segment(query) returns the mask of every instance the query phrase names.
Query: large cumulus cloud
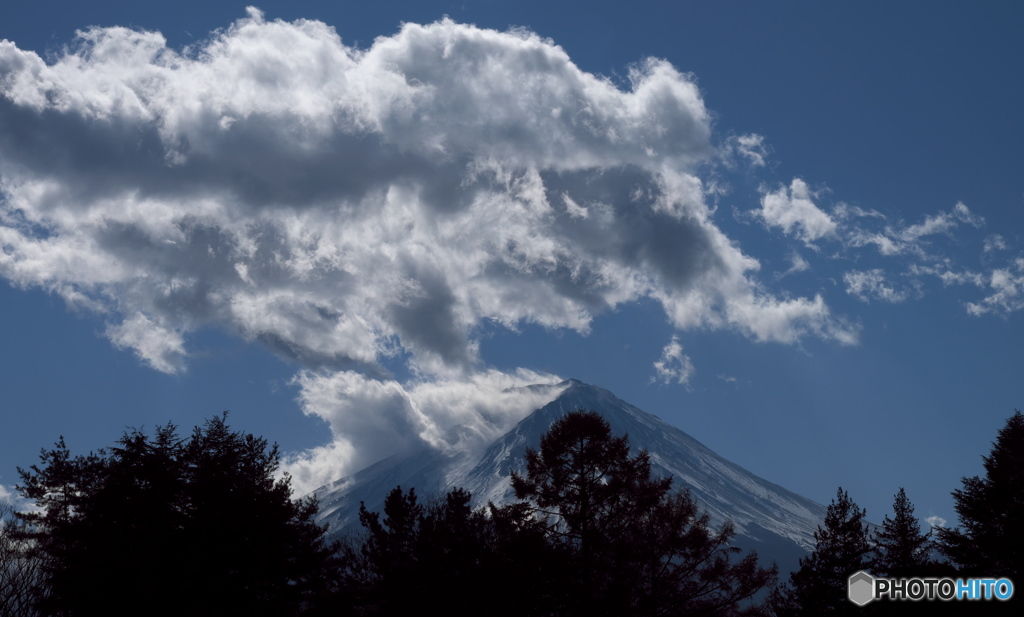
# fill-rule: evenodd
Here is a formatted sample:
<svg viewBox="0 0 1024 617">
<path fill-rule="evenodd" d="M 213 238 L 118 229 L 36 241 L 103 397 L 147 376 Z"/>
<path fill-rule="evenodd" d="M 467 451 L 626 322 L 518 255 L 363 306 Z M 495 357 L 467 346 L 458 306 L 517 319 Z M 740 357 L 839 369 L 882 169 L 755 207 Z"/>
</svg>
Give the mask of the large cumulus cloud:
<svg viewBox="0 0 1024 617">
<path fill-rule="evenodd" d="M 625 302 L 654 297 L 677 328 L 731 328 L 758 340 L 792 342 L 807 334 L 850 343 L 856 333 L 835 319 L 822 298 L 776 298 L 751 277 L 759 266 L 716 226 L 698 169 L 715 155 L 709 114 L 694 82 L 665 61 L 649 60 L 632 68 L 628 90 L 580 70 L 556 44 L 524 31 L 502 33 L 444 21 L 424 26 L 411 24 L 363 49 L 349 47 L 324 23 L 268 21 L 254 8 L 249 15 L 192 49 L 172 51 L 160 34 L 108 27 L 80 32 L 76 44 L 51 64 L 5 40 L 0 47 L 0 275 L 17 285 L 45 287 L 75 306 L 104 315 L 111 342 L 132 350 L 155 369 L 173 374 L 187 368 L 189 331 L 212 325 L 264 343 L 310 370 L 298 379 L 308 407 L 318 384 L 357 379 L 388 380 L 382 359 L 401 354 L 420 378 L 471 381 L 483 368 L 474 334 L 484 320 L 512 327 L 525 321 L 586 332 L 594 315 Z"/>
</svg>

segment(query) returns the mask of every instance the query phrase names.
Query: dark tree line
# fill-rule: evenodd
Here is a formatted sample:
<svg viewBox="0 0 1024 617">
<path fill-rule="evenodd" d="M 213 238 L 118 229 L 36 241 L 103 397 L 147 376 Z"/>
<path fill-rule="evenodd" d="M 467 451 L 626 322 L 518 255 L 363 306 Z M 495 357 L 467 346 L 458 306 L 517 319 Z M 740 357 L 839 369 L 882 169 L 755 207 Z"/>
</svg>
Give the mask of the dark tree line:
<svg viewBox="0 0 1024 617">
<path fill-rule="evenodd" d="M 288 479 L 275 479 L 279 453 L 263 439 L 230 430 L 224 417 L 213 418 L 185 439 L 169 424 L 150 435 L 133 429 L 108 450 L 74 457 L 62 440 L 41 455 L 41 463 L 21 471 L 20 492 L 37 505 L 0 536 L 11 575 L 24 565 L 35 569 L 9 598 L 22 613 L 5 607 L 3 615 L 332 615 L 389 616 L 430 609 L 456 615 L 615 615 L 760 615 L 764 610 L 749 599 L 776 579 L 774 570 L 759 568 L 754 554 L 739 558 L 730 546 L 732 527 L 714 530 L 687 492 L 673 492 L 670 480 L 653 477 L 647 453 L 630 454 L 626 437 L 613 437 L 607 422 L 594 412 L 572 412 L 554 424 L 537 451 L 528 450 L 526 474 L 512 479 L 519 503 L 473 509 L 469 492 L 459 489 L 423 502 L 413 490 L 393 489 L 380 514 L 361 509 L 362 536 L 343 543 L 328 543 L 325 529 L 315 524 L 316 501 L 292 500 Z"/>
<path fill-rule="evenodd" d="M 525 472 L 511 479 L 518 503 L 474 509 L 468 492 L 460 489 L 424 501 L 411 489 L 396 488 L 387 496 L 382 514 L 361 509 L 362 535 L 334 544 L 314 521 L 315 500 L 292 500 L 288 479 L 275 479 L 279 453 L 263 439 L 229 429 L 225 417 L 214 418 L 184 438 L 169 424 L 151 435 L 130 430 L 108 451 L 73 457 L 62 439 L 34 466 L 21 472 L 20 492 L 37 507 L 22 513 L 0 512 L 0 615 L 16 617 L 42 615 L 323 615 L 384 616 L 430 609 L 456 615 L 577 616 L 741 615 L 904 614 L 911 612 L 1019 611 L 1019 601 L 999 604 L 874 603 L 859 608 L 846 600 L 846 577 L 860 569 L 884 576 L 996 576 L 1021 581 L 1024 513 L 1024 417 L 1018 411 L 1001 431 L 985 463 L 986 477 L 963 478 L 963 488 L 954 492 L 960 527 L 938 530 L 937 538 L 922 532 L 906 494 L 901 488 L 879 531 L 870 534 L 862 511 L 841 488 L 816 535 L 817 546 L 785 585 L 773 589 L 766 606 L 755 600 L 776 579 L 776 571 L 759 567 L 755 554 L 737 555 L 731 524 L 715 530 L 687 492 L 675 492 L 670 480 L 653 476 L 646 452 L 631 454 L 626 437 L 614 437 L 600 415 L 580 410 L 554 423 L 537 450 L 527 450 Z"/>
<path fill-rule="evenodd" d="M 360 518 L 367 534 L 360 540 L 347 543 L 343 550 L 343 589 L 352 612 L 359 615 L 399 615 L 422 611 L 425 606 L 453 615 L 550 615 L 559 597 L 561 576 L 559 556 L 546 541 L 544 528 L 523 509 L 515 507 L 471 509 L 469 492 L 455 488 L 442 498 L 421 503 L 413 488 L 405 491 L 399 487 L 393 490 L 385 500 L 383 516 L 362 510 Z"/>
<path fill-rule="evenodd" d="M 902 488 L 895 496 L 893 517 L 886 516 L 879 531 L 871 533 L 864 519 L 865 514 L 841 487 L 828 509 L 824 523 L 815 534 L 816 547 L 812 554 L 800 561 L 801 568 L 792 574 L 788 583 L 774 589 L 769 603 L 778 617 L 795 617 L 828 615 L 985 614 L 1020 614 L 1021 594 L 1016 593 L 1009 602 L 881 602 L 859 607 L 847 600 L 847 578 L 858 571 L 864 570 L 883 577 L 1009 578 L 1015 585 L 1024 584 L 1024 417 L 1018 410 L 1000 431 L 991 453 L 983 458 L 986 476 L 962 478 L 963 488 L 952 492 L 961 525 L 955 528 L 936 527 L 935 534 L 922 532 L 913 507 Z"/>
<path fill-rule="evenodd" d="M 22 495 L 34 501 L 38 509 L 19 514 L 22 526 L 16 531 L 42 574 L 35 586 L 34 610 L 43 615 L 194 615 L 205 616 L 254 615 L 281 616 L 298 614 L 326 588 L 335 561 L 334 548 L 325 541 L 324 530 L 313 522 L 317 504 L 309 500 L 292 501 L 288 480 L 274 480 L 279 458 L 276 446 L 268 448 L 266 440 L 230 430 L 224 417 L 215 417 L 187 438 L 179 437 L 173 425 L 161 426 L 152 437 L 136 430 L 126 434 L 108 451 L 72 457 L 62 438 L 53 449 L 42 453 L 42 464 L 20 471 Z"/>
</svg>

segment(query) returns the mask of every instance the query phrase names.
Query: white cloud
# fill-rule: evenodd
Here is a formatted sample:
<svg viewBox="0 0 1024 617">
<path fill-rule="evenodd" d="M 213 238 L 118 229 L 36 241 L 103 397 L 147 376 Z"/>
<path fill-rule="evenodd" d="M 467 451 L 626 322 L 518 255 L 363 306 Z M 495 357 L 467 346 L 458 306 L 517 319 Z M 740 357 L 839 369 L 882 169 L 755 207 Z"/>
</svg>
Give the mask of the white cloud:
<svg viewBox="0 0 1024 617">
<path fill-rule="evenodd" d="M 833 315 L 821 295 L 816 295 L 813 299 L 796 298 L 779 301 L 762 301 L 750 296 L 744 301 L 731 302 L 727 310 L 727 315 L 743 331 L 754 339 L 762 342 L 773 341 L 794 343 L 805 336 L 810 335 L 848 345 L 857 344 L 859 335 L 859 327 Z"/>
<path fill-rule="evenodd" d="M 444 21 L 424 26 L 412 24 L 362 50 L 344 45 L 331 27 L 317 21 L 268 21 L 253 8 L 249 15 L 185 53 L 168 49 L 161 34 L 106 27 L 86 30 L 72 51 L 50 63 L 8 41 L 0 43 L 0 275 L 19 286 L 40 286 L 108 320 L 107 336 L 157 369 L 171 374 L 186 367 L 188 333 L 211 325 L 263 343 L 309 367 L 383 374 L 378 361 L 400 345 L 421 374 L 455 374 L 479 363 L 474 327 L 486 320 L 512 327 L 525 321 L 586 332 L 595 313 L 648 296 L 659 299 L 676 327 L 730 327 L 762 340 L 784 341 L 842 331 L 820 299 L 778 300 L 748 278 L 759 267 L 715 226 L 697 170 L 712 154 L 710 116 L 693 81 L 664 61 L 648 60 L 631 69 L 628 92 L 575 66 L 561 47 L 525 31 L 502 33 Z M 803 181 L 794 180 L 791 188 L 766 196 L 766 219 L 812 241 L 835 227 L 812 203 Z M 738 150 L 756 164 L 764 158 L 760 135 L 737 138 Z"/>
<path fill-rule="evenodd" d="M 752 166 L 761 167 L 765 165 L 768 154 L 768 148 L 762 135 L 750 134 L 737 137 L 737 146 L 738 152 L 749 160 Z"/>
<path fill-rule="evenodd" d="M 179 333 L 155 323 L 141 313 L 136 313 L 119 324 L 108 326 L 106 333 L 115 346 L 134 350 L 138 356 L 156 370 L 174 374 L 183 368 L 185 355 L 184 342 Z"/>
<path fill-rule="evenodd" d="M 289 462 L 297 486 L 309 488 L 384 455 L 423 445 L 443 448 L 496 434 L 546 395 L 494 395 L 506 388 L 556 378 L 524 371 L 506 374 L 485 370 L 476 336 L 483 322 L 515 328 L 525 322 L 586 333 L 595 315 L 648 297 L 659 301 L 675 328 L 728 328 L 760 341 L 792 343 L 808 335 L 853 344 L 858 330 L 832 315 L 823 298 L 778 298 L 752 278 L 761 266 L 720 230 L 704 197 L 713 189 L 698 174 L 716 154 L 711 138 L 711 117 L 692 78 L 653 58 L 631 68 L 628 90 L 579 69 L 555 43 L 522 30 L 504 33 L 443 21 L 427 25 L 408 24 L 364 50 L 344 45 L 332 28 L 317 21 L 269 21 L 253 8 L 247 16 L 187 51 L 170 50 L 159 33 L 113 28 L 91 28 L 63 55 L 50 62 L 5 40 L 0 48 L 0 275 L 17 286 L 46 288 L 78 308 L 103 316 L 106 337 L 161 372 L 174 373 L 187 369 L 189 333 L 216 326 L 297 361 L 301 407 L 331 425 L 332 441 Z M 831 233 L 829 218 L 814 207 L 805 184 L 795 179 L 774 222 L 810 240 Z M 756 167 L 768 152 L 760 135 L 736 138 L 736 151 Z M 414 381 L 402 384 L 390 379 L 384 360 L 407 359 Z M 685 382 L 693 366 L 681 353 L 668 370 Z"/>
<path fill-rule="evenodd" d="M 866 210 L 858 206 L 854 206 L 843 202 L 838 202 L 832 209 L 832 218 L 838 222 L 844 222 L 861 218 L 876 218 L 884 221 L 886 218 L 884 214 L 875 210 Z"/>
<path fill-rule="evenodd" d="M 850 227 L 841 227 L 841 233 L 847 235 L 847 245 L 853 249 L 874 244 L 885 257 L 899 257 L 906 265 L 902 276 L 904 284 L 894 283 L 881 268 L 847 272 L 843 278 L 848 293 L 866 302 L 870 299 L 899 303 L 910 297 L 923 295 L 924 277 L 936 277 L 945 287 L 966 285 L 989 290 L 990 294 L 978 300 L 964 302 L 965 311 L 975 316 L 990 314 L 1006 316 L 1024 308 L 1024 258 L 1006 260 L 1001 267 L 989 267 L 987 274 L 958 264 L 958 260 L 931 246 L 930 241 L 934 236 L 947 236 L 959 243 L 965 242 L 965 236 L 956 232 L 966 225 L 980 230 L 985 224 L 984 218 L 971 212 L 964 203 L 958 203 L 950 210 L 927 216 L 920 222 L 912 225 L 898 224 L 872 230 L 855 224 Z M 982 239 L 981 262 L 989 265 L 998 257 L 992 253 L 1005 251 L 1009 248 L 1004 238 L 998 234 L 990 234 Z M 844 209 L 841 219 L 866 218 Z"/>
<path fill-rule="evenodd" d="M 26 500 L 12 487 L 0 483 L 0 510 L 4 506 L 8 506 L 13 510 L 18 511 L 35 510 L 35 504 Z M 3 521 L 0 521 L 0 528 L 2 528 Z"/>
<path fill-rule="evenodd" d="M 333 437 L 328 444 L 292 457 L 282 467 L 293 477 L 293 485 L 299 494 L 305 493 L 387 456 L 429 447 L 453 454 L 473 451 L 488 444 L 532 411 L 555 399 L 563 388 L 557 385 L 563 380 L 556 376 L 524 370 L 508 374 L 493 370 L 480 372 L 463 379 L 441 379 L 402 384 L 392 380 L 376 380 L 352 371 L 325 373 L 302 372 L 294 379 L 300 387 L 300 401 L 304 413 L 321 418 L 329 424 Z"/>
<path fill-rule="evenodd" d="M 984 217 L 972 213 L 966 205 L 959 201 L 954 207 L 952 215 L 961 222 L 968 224 L 979 229 L 985 225 L 985 221 Z"/>
<path fill-rule="evenodd" d="M 765 167 L 769 153 L 769 148 L 763 136 L 756 134 L 749 134 L 738 136 L 731 136 L 724 144 L 723 153 L 727 164 L 731 167 L 735 165 L 732 157 L 737 154 L 746 159 L 751 167 Z"/>
<path fill-rule="evenodd" d="M 990 252 L 1006 250 L 1008 246 L 1004 238 L 999 234 L 993 234 L 985 238 L 983 248 L 983 252 L 988 253 Z"/>
<path fill-rule="evenodd" d="M 909 274 L 916 276 L 925 275 L 938 277 L 942 284 L 946 287 L 953 285 L 961 285 L 970 284 L 979 287 L 983 287 L 987 284 L 985 278 L 982 274 L 968 270 L 956 270 L 948 260 L 934 265 L 927 265 L 911 264 L 908 269 Z"/>
<path fill-rule="evenodd" d="M 798 253 L 794 251 L 790 255 L 791 268 L 786 273 L 793 273 L 805 271 L 810 269 L 809 263 Z"/>
<path fill-rule="evenodd" d="M 695 367 L 689 357 L 683 353 L 683 348 L 675 335 L 663 349 L 660 359 L 654 362 L 655 374 L 651 379 L 652 382 L 657 381 L 667 384 L 674 382 L 678 384 L 688 384 L 695 371 Z"/>
<path fill-rule="evenodd" d="M 11 511 L 31 512 L 40 510 L 35 502 L 28 500 L 21 496 L 17 490 L 13 487 L 2 484 L 0 484 L 0 511 L 5 506 L 9 507 Z M 0 530 L 2 530 L 3 522 L 4 521 L 0 520 Z"/>
<path fill-rule="evenodd" d="M 813 201 L 814 195 L 804 181 L 795 177 L 788 188 L 784 186 L 775 191 L 762 190 L 761 208 L 757 213 L 769 227 L 781 227 L 784 233 L 795 236 L 808 244 L 821 238 L 835 235 L 837 224 L 828 214 L 818 208 Z"/>
<path fill-rule="evenodd" d="M 837 223 L 836 235 L 843 245 L 831 258 L 859 260 L 857 250 L 866 247 L 875 247 L 881 256 L 902 262 L 903 270 L 896 279 L 881 268 L 848 271 L 843 276 L 847 293 L 865 302 L 874 299 L 892 303 L 900 303 L 912 297 L 923 297 L 925 290 L 925 278 L 936 277 L 944 287 L 964 285 L 993 289 L 993 293 L 979 301 L 965 302 L 966 311 L 976 316 L 989 313 L 1008 314 L 1024 307 L 1024 288 L 1013 263 L 994 269 L 987 275 L 959 264 L 958 259 L 937 245 L 936 238 L 945 237 L 955 246 L 972 239 L 965 227 L 980 229 L 985 226 L 985 219 L 971 211 L 965 204 L 958 202 L 950 210 L 924 216 L 920 222 L 908 225 L 903 222 L 891 223 L 882 213 L 840 203 L 832 209 L 833 220 Z M 1006 241 L 998 233 L 984 238 L 982 253 L 983 263 L 990 263 L 994 257 L 990 253 L 1007 249 Z M 787 275 L 788 271 L 776 276 L 777 280 Z"/>
<path fill-rule="evenodd" d="M 892 303 L 899 303 L 907 299 L 909 292 L 905 289 L 899 289 L 887 280 L 884 271 L 878 268 L 866 271 L 851 271 L 844 274 L 843 279 L 846 284 L 846 292 L 865 302 L 872 298 Z"/>
<path fill-rule="evenodd" d="M 929 516 L 924 520 L 932 527 L 945 527 L 947 523 L 946 519 L 939 516 Z"/>
<path fill-rule="evenodd" d="M 1024 258 L 1018 258 L 1006 267 L 994 269 L 988 277 L 988 285 L 992 293 L 978 302 L 969 302 L 965 305 L 968 312 L 972 315 L 979 316 L 990 313 L 1002 314 L 1004 315 L 1024 309 Z"/>
<path fill-rule="evenodd" d="M 903 254 L 911 254 L 922 258 L 929 257 L 926 249 L 928 237 L 938 235 L 952 235 L 952 231 L 963 224 L 979 228 L 985 224 L 984 218 L 972 213 L 966 205 L 958 202 L 951 211 L 928 216 L 920 223 L 907 226 L 902 224 L 894 225 L 886 225 L 882 230 L 855 227 L 847 232 L 847 242 L 854 247 L 874 245 L 883 256 L 891 256 Z"/>
<path fill-rule="evenodd" d="M 958 202 L 950 212 L 941 212 L 935 215 L 925 217 L 925 220 L 921 223 L 909 226 L 901 230 L 898 234 L 901 239 L 908 243 L 912 243 L 926 236 L 940 234 L 947 234 L 961 223 L 967 223 L 977 228 L 984 225 L 984 219 L 971 213 L 965 204 Z"/>
<path fill-rule="evenodd" d="M 796 251 L 793 251 L 789 254 L 788 259 L 791 265 L 788 269 L 783 272 L 776 273 L 775 280 L 780 280 L 785 277 L 794 274 L 810 270 L 811 267 L 808 261 Z"/>
</svg>

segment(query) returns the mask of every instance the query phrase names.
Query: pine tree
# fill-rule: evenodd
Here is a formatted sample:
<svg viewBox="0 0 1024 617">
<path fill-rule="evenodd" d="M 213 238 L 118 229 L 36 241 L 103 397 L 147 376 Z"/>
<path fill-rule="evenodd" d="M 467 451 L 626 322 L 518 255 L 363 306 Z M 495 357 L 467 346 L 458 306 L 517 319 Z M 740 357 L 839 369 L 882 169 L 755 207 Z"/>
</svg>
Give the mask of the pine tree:
<svg viewBox="0 0 1024 617">
<path fill-rule="evenodd" d="M 532 615 L 567 615 L 568 611 L 570 557 L 561 545 L 550 541 L 549 530 L 544 520 L 533 516 L 533 509 L 526 502 L 517 502 L 499 507 L 488 503 L 487 514 L 492 571 L 497 580 L 503 582 L 497 593 L 505 597 L 503 614 L 511 616 Z M 509 592 L 507 581 L 516 581 L 516 588 Z"/>
<path fill-rule="evenodd" d="M 882 530 L 875 533 L 875 546 L 873 550 L 874 562 L 873 574 L 886 577 L 900 577 L 923 576 L 930 567 L 929 551 L 931 544 L 928 534 L 923 534 L 918 521 L 914 514 L 914 507 L 906 496 L 904 489 L 900 488 L 893 501 L 894 519 L 886 515 L 883 521 Z"/>
<path fill-rule="evenodd" d="M 952 491 L 961 526 L 953 529 L 940 528 L 938 532 L 942 551 L 957 564 L 963 575 L 1007 577 L 1015 582 L 1024 581 L 1024 416 L 1017 410 L 999 432 L 990 454 L 983 457 L 985 477 L 962 478 L 963 488 Z M 1019 602 L 1019 595 L 1015 594 L 1014 602 Z"/>
<path fill-rule="evenodd" d="M 78 584 L 88 587 L 89 581 L 86 576 L 77 577 L 75 573 L 81 568 L 82 562 L 90 559 L 86 553 L 91 549 L 90 535 L 82 524 L 81 512 L 88 509 L 88 500 L 101 486 L 107 462 L 105 450 L 87 455 L 72 456 L 62 435 L 51 450 L 42 450 L 40 455 L 41 465 L 33 465 L 28 470 L 18 469 L 23 483 L 16 487 L 25 499 L 35 502 L 36 509 L 16 514 L 23 524 L 20 538 L 31 545 L 33 558 L 39 562 L 41 573 L 33 591 L 35 608 L 42 614 L 75 614 L 62 608 L 76 603 L 83 590 Z M 85 574 L 93 575 L 97 568 L 89 568 Z"/>
<path fill-rule="evenodd" d="M 673 491 L 671 479 L 652 477 L 650 459 L 645 451 L 631 457 L 627 437 L 612 437 L 610 426 L 599 414 L 581 410 L 564 415 L 542 438 L 539 451 L 526 449 L 526 475 L 512 474 L 512 485 L 519 499 L 530 499 L 538 516 L 547 518 L 550 540 L 569 552 L 568 575 L 571 586 L 568 613 L 572 615 L 721 615 L 758 614 L 761 608 L 743 603 L 775 578 L 775 570 L 758 568 L 756 553 L 734 562 L 730 557 L 736 550 L 728 545 L 735 531 L 728 524 L 716 532 L 710 528 L 708 515 L 701 514 L 689 493 Z"/>
<path fill-rule="evenodd" d="M 383 515 L 360 508 L 360 520 L 367 533 L 358 545 L 350 543 L 345 549 L 345 580 L 358 614 L 368 616 L 389 616 L 422 612 L 424 605 L 441 614 L 468 615 L 483 612 L 492 616 L 546 614 L 559 602 L 550 592 L 552 584 L 559 580 L 558 555 L 546 545 L 539 526 L 519 508 L 511 507 L 472 510 L 470 493 L 456 487 L 441 498 L 422 505 L 413 489 L 406 491 L 396 486 L 385 499 Z M 517 589 L 510 594 L 508 587 L 509 581 L 516 581 Z"/>
<path fill-rule="evenodd" d="M 417 603 L 423 602 L 418 575 L 423 560 L 415 552 L 419 537 L 419 526 L 424 507 L 419 503 L 414 488 L 405 493 L 401 487 L 396 487 L 386 496 L 382 521 L 380 513 L 370 512 L 361 503 L 359 517 L 361 523 L 368 533 L 361 545 L 346 547 L 345 564 L 349 589 L 366 615 L 400 614 L 414 610 Z"/>
<path fill-rule="evenodd" d="M 312 520 L 317 510 L 315 500 L 292 500 L 288 478 L 275 479 L 278 462 L 277 446 L 268 448 L 266 440 L 230 430 L 224 417 L 217 417 L 196 428 L 190 440 L 180 439 L 173 425 L 162 426 L 152 437 L 140 431 L 126 432 L 111 450 L 73 458 L 62 440 L 42 455 L 42 465 L 19 471 L 23 480 L 19 490 L 40 509 L 21 514 L 44 572 L 38 607 L 44 615 L 86 615 L 298 615 L 328 591 L 334 548 L 325 541 L 325 530 Z"/>
<path fill-rule="evenodd" d="M 26 539 L 23 527 L 24 523 L 16 518 L 14 508 L 0 497 L 0 614 L 4 617 L 35 617 L 39 614 L 35 609 L 35 591 L 41 582 L 42 572 L 40 560 L 31 554 L 31 541 Z"/>
<path fill-rule="evenodd" d="M 800 560 L 800 569 L 791 574 L 789 583 L 775 590 L 772 595 L 771 604 L 779 617 L 815 617 L 819 615 L 863 615 L 869 607 L 858 607 L 847 599 L 848 577 L 860 570 L 867 570 L 871 568 L 869 534 L 864 522 L 865 510 L 858 508 L 846 492 L 840 487 L 835 498 L 827 508 L 824 527 L 820 526 L 815 533 L 816 547 L 810 556 Z"/>
</svg>

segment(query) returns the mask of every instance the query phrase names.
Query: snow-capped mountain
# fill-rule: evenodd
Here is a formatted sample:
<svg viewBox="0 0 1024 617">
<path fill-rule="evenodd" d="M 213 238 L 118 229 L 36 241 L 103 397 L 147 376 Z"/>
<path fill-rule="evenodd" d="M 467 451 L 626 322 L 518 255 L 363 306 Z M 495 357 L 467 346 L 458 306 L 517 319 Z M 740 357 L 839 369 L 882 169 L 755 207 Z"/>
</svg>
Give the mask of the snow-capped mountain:
<svg viewBox="0 0 1024 617">
<path fill-rule="evenodd" d="M 320 519 L 336 532 L 358 527 L 358 509 L 361 501 L 372 511 L 381 511 L 385 495 L 396 486 L 414 487 L 421 496 L 444 492 L 455 486 L 471 491 L 476 505 L 509 503 L 515 499 L 509 480 L 512 470 L 523 472 L 526 447 L 538 448 L 541 437 L 557 419 L 571 410 L 586 409 L 600 413 L 609 423 L 615 435 L 627 434 L 631 448 L 648 450 L 654 474 L 673 477 L 677 486 L 688 488 L 717 526 L 730 519 L 737 530 L 736 544 L 745 549 L 756 549 L 762 558 L 778 561 L 781 573 L 797 568 L 797 558 L 814 548 L 813 534 L 824 517 L 825 507 L 759 477 L 719 456 L 681 430 L 623 401 L 606 390 L 571 379 L 560 385 L 561 395 L 528 416 L 480 453 L 448 455 L 429 448 L 409 455 L 390 457 L 316 491 L 320 504 Z"/>
</svg>

